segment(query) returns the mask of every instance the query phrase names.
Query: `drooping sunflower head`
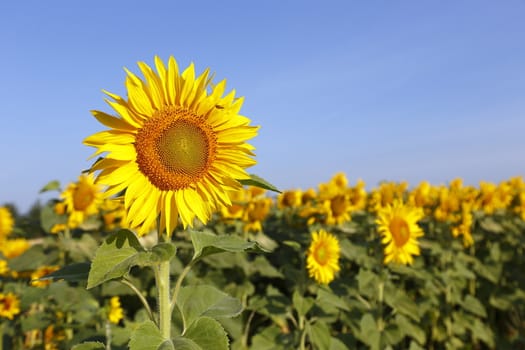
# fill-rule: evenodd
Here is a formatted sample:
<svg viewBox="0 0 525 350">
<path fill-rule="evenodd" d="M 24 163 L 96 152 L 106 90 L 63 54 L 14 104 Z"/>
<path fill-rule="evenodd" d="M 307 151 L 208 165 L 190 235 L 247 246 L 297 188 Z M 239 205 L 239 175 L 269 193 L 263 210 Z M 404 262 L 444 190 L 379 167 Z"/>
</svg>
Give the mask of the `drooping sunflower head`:
<svg viewBox="0 0 525 350">
<path fill-rule="evenodd" d="M 193 63 L 180 74 L 176 60 L 171 56 L 166 67 L 161 58 L 155 57 L 155 70 L 143 62 L 138 64 L 145 79 L 142 79 L 127 70 L 126 86 L 128 94 L 128 99 L 106 92 L 109 104 L 118 115 L 114 116 L 98 111 L 93 111 L 94 117 L 110 129 L 95 134 L 85 139 L 84 144 L 98 148 L 94 155 L 107 154 L 92 167 L 92 171 L 99 171 L 97 182 L 107 186 L 106 197 L 123 192 L 125 207 L 128 212 L 126 219 L 129 227 L 137 229 L 140 235 L 152 226 L 160 215 L 160 234 L 165 230 L 170 235 L 180 219 L 184 227 L 193 225 L 194 217 L 206 224 L 213 212 L 231 204 L 228 192 L 242 188 L 238 180 L 250 178 L 245 169 L 255 164 L 253 147 L 246 142 L 257 134 L 258 127 L 250 126 L 250 120 L 239 114 L 243 99 L 235 97 L 234 91 L 224 95 L 226 84 L 224 80 L 213 86 L 208 70 L 196 77 Z"/>
<path fill-rule="evenodd" d="M 340 250 L 339 242 L 335 236 L 321 229 L 321 230 L 312 233 L 312 240 L 307 253 L 307 268 L 309 276 L 313 278 L 320 284 L 329 284 L 335 277 L 335 273 L 340 270 L 339 264 Z"/>
<path fill-rule="evenodd" d="M 12 215 L 10 211 L 7 207 L 0 207 L 0 238 L 2 238 L 8 236 L 13 230 L 14 224 L 14 220 Z"/>
<path fill-rule="evenodd" d="M 382 236 L 382 243 L 385 244 L 384 251 L 385 255 L 383 263 L 387 264 L 391 262 L 395 262 L 407 265 L 413 263 L 413 255 L 420 255 L 420 249 L 417 239 L 423 235 L 422 229 L 418 226 L 417 222 L 423 218 L 423 209 L 405 205 L 400 201 L 396 200 L 391 204 L 379 210 L 376 222 L 379 231 Z"/>
</svg>

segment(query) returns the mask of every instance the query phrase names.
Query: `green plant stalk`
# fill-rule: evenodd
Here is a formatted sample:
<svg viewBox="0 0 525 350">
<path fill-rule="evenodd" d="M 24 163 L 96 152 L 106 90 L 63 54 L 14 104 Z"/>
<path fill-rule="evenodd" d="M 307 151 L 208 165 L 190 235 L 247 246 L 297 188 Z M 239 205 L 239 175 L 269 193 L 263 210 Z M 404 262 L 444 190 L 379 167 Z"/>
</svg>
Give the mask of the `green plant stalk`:
<svg viewBox="0 0 525 350">
<path fill-rule="evenodd" d="M 150 319 L 151 320 L 155 322 L 151 309 L 147 301 L 140 291 L 138 290 L 136 286 L 132 284 L 129 280 L 128 280 L 124 278 L 120 280 L 121 283 L 129 287 L 139 298 L 147 312 Z"/>
<path fill-rule="evenodd" d="M 155 269 L 155 273 L 156 283 L 158 291 L 158 300 L 159 322 L 159 329 L 161 334 L 163 338 L 167 339 L 171 339 L 171 318 L 170 295 L 170 261 L 162 261 Z"/>
<path fill-rule="evenodd" d="M 175 308 L 177 298 L 183 281 L 185 277 L 189 272 L 196 261 L 197 260 L 192 260 L 183 270 L 179 276 L 176 282 L 174 289 L 170 306 L 170 315 L 172 311 L 173 313 L 174 306 Z"/>
</svg>

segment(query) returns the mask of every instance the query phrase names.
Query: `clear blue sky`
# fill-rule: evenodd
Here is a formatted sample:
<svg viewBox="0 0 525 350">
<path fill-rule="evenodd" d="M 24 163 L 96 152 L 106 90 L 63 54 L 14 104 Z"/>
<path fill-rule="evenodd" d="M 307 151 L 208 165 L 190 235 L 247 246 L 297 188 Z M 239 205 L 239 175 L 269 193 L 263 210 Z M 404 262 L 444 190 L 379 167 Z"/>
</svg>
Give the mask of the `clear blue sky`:
<svg viewBox="0 0 525 350">
<path fill-rule="evenodd" d="M 452 1 L 387 0 L 381 1 L 95 1 L 4 1 L 0 3 L 1 139 L 0 203 L 15 202 L 23 212 L 35 201 L 49 198 L 37 193 L 45 183 L 56 178 L 66 185 L 92 164 L 87 159 L 94 150 L 82 144 L 84 137 L 105 128 L 90 116 L 91 108 L 110 112 L 101 89 L 124 95 L 124 66 L 138 74 L 137 60 L 152 64 L 155 54 L 166 60 L 172 54 L 184 68 L 193 60 L 199 72 L 209 66 L 216 74 L 216 81 L 227 78 L 229 88 L 246 97 L 242 112 L 262 128 L 254 141 L 259 164 L 251 170 L 283 189 L 315 187 L 339 171 L 345 171 L 352 185 L 361 177 L 371 189 L 382 180 L 406 180 L 413 186 L 423 179 L 439 185 L 459 176 L 475 186 L 481 180 L 497 182 L 525 172 L 525 0 L 492 1 L 474 0 Z"/>
</svg>

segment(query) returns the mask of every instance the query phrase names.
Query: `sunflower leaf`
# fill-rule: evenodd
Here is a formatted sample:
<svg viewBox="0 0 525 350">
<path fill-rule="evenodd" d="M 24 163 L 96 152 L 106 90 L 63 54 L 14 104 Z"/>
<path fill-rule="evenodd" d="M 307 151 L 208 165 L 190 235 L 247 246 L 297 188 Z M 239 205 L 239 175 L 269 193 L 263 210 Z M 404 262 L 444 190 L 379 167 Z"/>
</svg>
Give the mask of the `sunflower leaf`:
<svg viewBox="0 0 525 350">
<path fill-rule="evenodd" d="M 253 186 L 258 187 L 269 190 L 274 192 L 281 193 L 281 191 L 277 189 L 274 185 L 270 184 L 269 182 L 254 174 L 249 174 L 250 178 L 251 179 L 243 179 L 237 180 L 242 184 L 248 186 Z"/>
<path fill-rule="evenodd" d="M 158 328 L 152 321 L 148 320 L 140 325 L 138 327 L 133 333 L 130 340 L 129 345 L 129 350 L 145 350 L 174 349 L 173 344 L 170 340 L 164 339 L 160 332 Z"/>
<path fill-rule="evenodd" d="M 141 252 L 139 254 L 136 261 L 137 265 L 142 266 L 152 266 L 156 265 L 160 262 L 165 261 L 169 261 L 175 256 L 176 250 L 176 246 L 169 242 L 163 242 L 154 246 L 151 251 Z"/>
<path fill-rule="evenodd" d="M 49 191 L 57 190 L 58 192 L 60 189 L 60 182 L 56 180 L 55 180 L 48 182 L 39 192 L 39 193 L 43 193 Z"/>
<path fill-rule="evenodd" d="M 128 230 L 120 230 L 119 232 L 107 238 L 97 250 L 90 269 L 87 286 L 88 290 L 106 281 L 124 276 L 133 266 L 137 265 L 140 256 L 145 250 L 134 233 Z"/>
<path fill-rule="evenodd" d="M 187 329 L 191 328 L 193 323 L 200 317 L 205 316 L 216 318 L 219 317 L 233 317 L 238 315 L 242 312 L 243 306 L 239 299 L 232 297 L 212 286 L 206 285 L 191 286 L 183 287 L 177 296 L 177 302 L 176 304 L 180 311 L 183 318 L 184 328 Z"/>
<path fill-rule="evenodd" d="M 261 248 L 257 242 L 251 241 L 246 241 L 237 236 L 231 235 L 216 235 L 208 232 L 190 231 L 190 234 L 194 249 L 193 261 L 194 260 L 213 254 L 225 252 L 237 252 L 248 251 L 265 252 L 265 250 Z"/>
<path fill-rule="evenodd" d="M 193 325 L 185 332 L 183 337 L 181 336 L 175 338 L 173 342 L 176 349 L 191 350 L 229 350 L 229 339 L 224 329 L 219 322 L 209 317 L 201 317 L 195 321 Z"/>
</svg>

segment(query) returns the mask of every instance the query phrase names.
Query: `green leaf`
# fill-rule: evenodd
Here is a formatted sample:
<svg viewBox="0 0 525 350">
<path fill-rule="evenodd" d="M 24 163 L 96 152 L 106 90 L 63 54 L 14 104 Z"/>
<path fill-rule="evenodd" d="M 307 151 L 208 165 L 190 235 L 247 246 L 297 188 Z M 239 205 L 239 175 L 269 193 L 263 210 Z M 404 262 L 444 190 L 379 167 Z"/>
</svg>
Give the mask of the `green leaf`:
<svg viewBox="0 0 525 350">
<path fill-rule="evenodd" d="M 360 323 L 360 339 L 365 343 L 370 346 L 371 349 L 379 349 L 380 345 L 381 335 L 377 327 L 376 322 L 372 315 L 368 313 L 361 318 Z"/>
<path fill-rule="evenodd" d="M 170 242 L 163 242 L 156 245 L 149 251 L 139 253 L 136 263 L 140 266 L 153 266 L 158 264 L 163 261 L 169 261 L 175 256 L 176 252 L 176 248 L 174 244 Z"/>
<path fill-rule="evenodd" d="M 308 328 L 307 329 L 310 340 L 313 344 L 315 349 L 324 350 L 330 350 L 331 344 L 331 340 L 330 331 L 328 327 L 324 322 L 318 321 L 312 325 L 308 324 Z"/>
<path fill-rule="evenodd" d="M 85 342 L 80 344 L 79 344 L 72 347 L 71 350 L 102 350 L 106 349 L 105 345 L 103 343 L 97 342 Z"/>
<path fill-rule="evenodd" d="M 163 338 L 158 328 L 152 321 L 148 320 L 140 325 L 132 334 L 130 339 L 129 346 L 130 350 L 163 350 L 174 349 L 172 342 Z"/>
<path fill-rule="evenodd" d="M 181 288 L 177 297 L 177 306 L 181 312 L 183 319 L 185 329 L 190 328 L 195 320 L 202 316 L 217 317 L 233 317 L 239 315 L 242 311 L 243 307 L 241 301 L 230 296 L 212 286 L 204 285 L 196 285 L 194 286 L 188 286 Z"/>
<path fill-rule="evenodd" d="M 474 297 L 470 295 L 467 295 L 464 300 L 461 304 L 465 310 L 466 310 L 478 316 L 483 317 L 487 317 L 487 313 L 484 307 L 479 300 Z"/>
<path fill-rule="evenodd" d="M 294 307 L 297 311 L 299 315 L 304 317 L 312 307 L 314 305 L 314 301 L 312 298 L 308 297 L 304 297 L 296 290 L 295 290 L 292 297 L 292 302 Z"/>
<path fill-rule="evenodd" d="M 229 350 L 229 339 L 224 329 L 219 322 L 209 317 L 201 317 L 194 322 L 190 328 L 189 327 L 182 337 L 176 337 L 173 341 L 176 350 Z"/>
<path fill-rule="evenodd" d="M 220 235 L 220 236 L 207 232 L 190 231 L 190 234 L 194 249 L 193 261 L 208 255 L 225 252 L 240 252 L 249 250 L 264 252 L 260 246 L 255 242 L 246 241 L 237 236 L 231 235 Z"/>
<path fill-rule="evenodd" d="M 133 232 L 126 230 L 120 230 L 119 232 L 107 238 L 97 250 L 89 274 L 87 288 L 90 289 L 106 281 L 124 276 L 129 271 L 132 266 L 136 265 L 139 258 L 140 253 L 145 251 Z"/>
<path fill-rule="evenodd" d="M 46 191 L 60 190 L 60 182 L 56 180 L 55 180 L 48 182 L 39 192 L 39 193 L 48 192 Z"/>
<path fill-rule="evenodd" d="M 55 281 L 60 280 L 64 280 L 74 282 L 87 280 L 90 271 L 91 263 L 87 262 L 80 263 L 76 263 L 69 265 L 63 267 L 58 270 L 38 279 L 39 280 L 51 280 Z"/>
<path fill-rule="evenodd" d="M 387 284 L 384 291 L 385 303 L 387 304 L 395 310 L 417 322 L 421 321 L 420 320 L 419 309 L 417 305 L 410 299 L 404 291 L 393 286 L 389 284 Z"/>
<path fill-rule="evenodd" d="M 260 177 L 254 174 L 250 174 L 250 179 L 245 179 L 237 180 L 242 184 L 248 186 L 253 186 L 258 187 L 275 192 L 280 193 L 282 192 L 276 188 L 276 187 Z"/>
<path fill-rule="evenodd" d="M 480 320 L 476 318 L 472 324 L 471 331 L 472 329 L 473 336 L 475 339 L 479 339 L 486 343 L 490 348 L 494 348 L 494 335 L 492 330 L 488 325 L 484 323 Z"/>
<path fill-rule="evenodd" d="M 328 304 L 334 306 L 339 309 L 343 310 L 350 311 L 350 310 L 346 302 L 341 298 L 330 291 L 325 289 L 326 288 L 319 288 L 316 300 L 317 304 Z"/>
<path fill-rule="evenodd" d="M 377 275 L 371 271 L 366 269 L 360 268 L 357 276 L 358 286 L 360 294 L 366 296 L 370 299 L 372 299 L 376 297 L 378 293 L 378 285 L 380 281 Z"/>
<path fill-rule="evenodd" d="M 395 320 L 400 329 L 402 329 L 406 335 L 415 340 L 421 345 L 424 345 L 426 341 L 426 336 L 425 331 L 418 326 L 414 324 L 406 317 L 398 313 Z"/>
</svg>

